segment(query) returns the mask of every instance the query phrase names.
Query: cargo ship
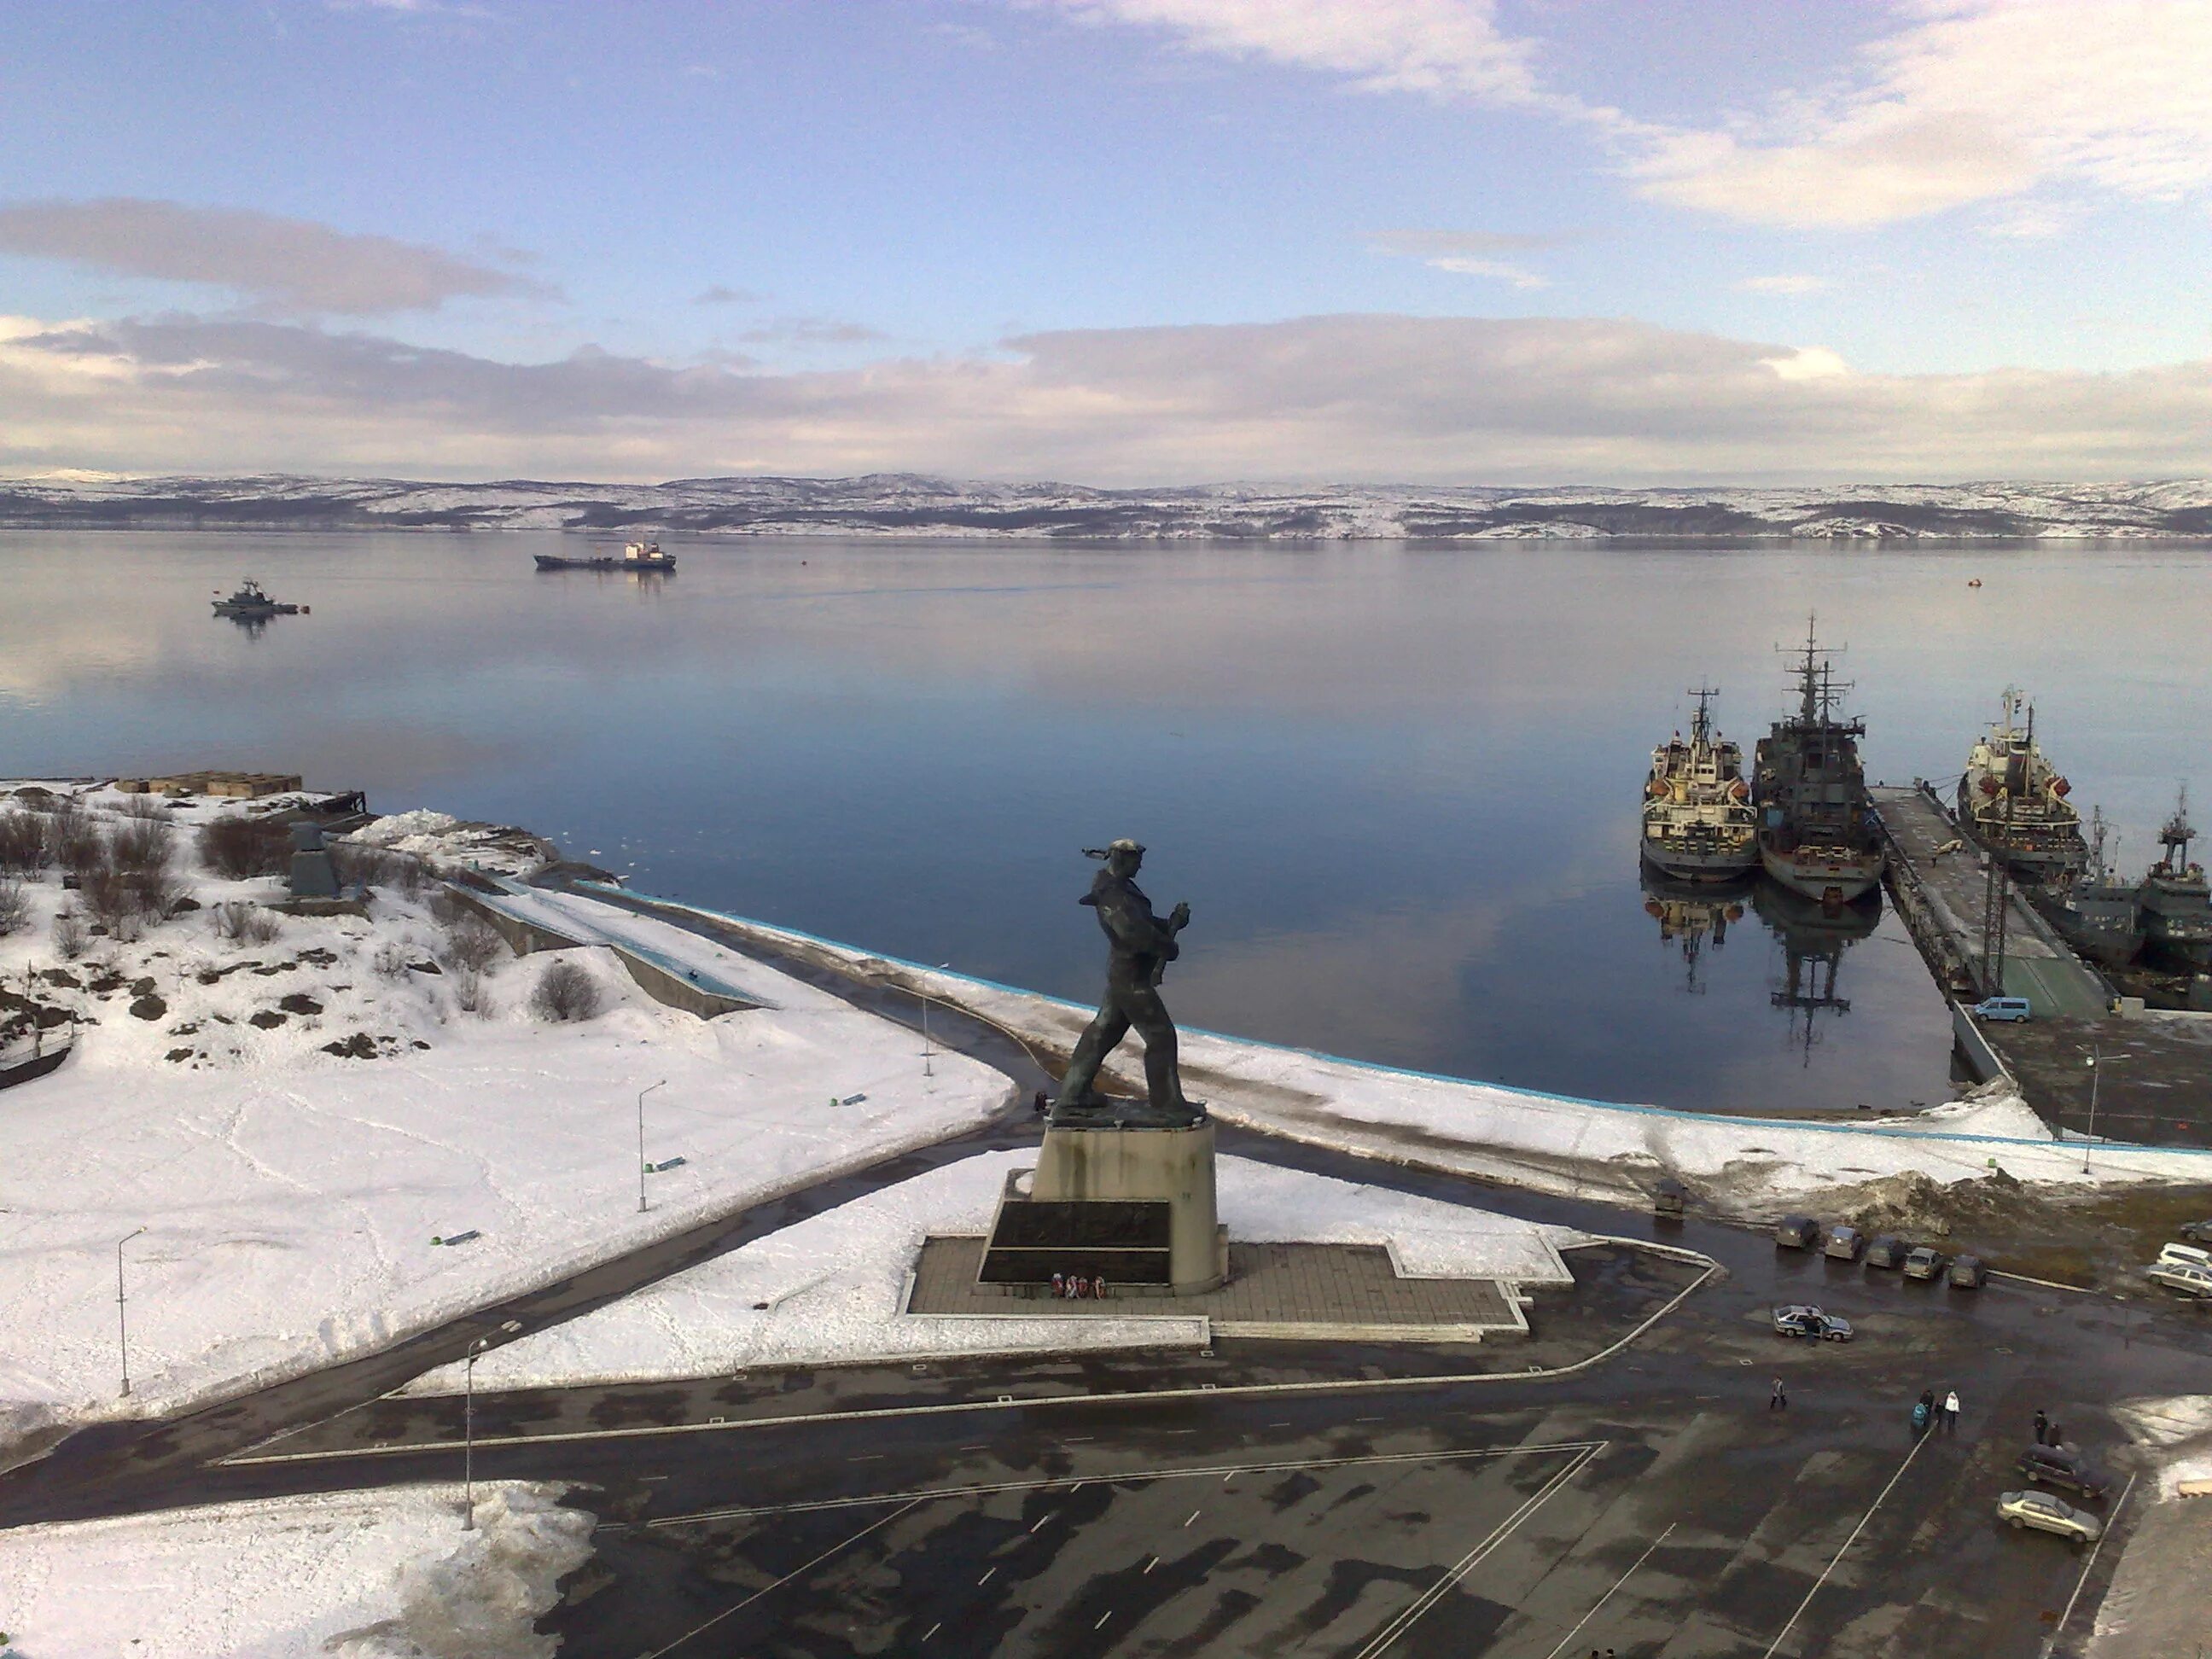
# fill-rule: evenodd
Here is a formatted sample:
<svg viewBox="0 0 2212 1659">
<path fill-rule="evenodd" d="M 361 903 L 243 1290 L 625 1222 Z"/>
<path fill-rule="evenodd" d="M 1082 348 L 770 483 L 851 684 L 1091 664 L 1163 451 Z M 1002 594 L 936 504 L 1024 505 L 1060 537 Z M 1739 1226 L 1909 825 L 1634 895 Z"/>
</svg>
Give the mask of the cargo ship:
<svg viewBox="0 0 2212 1659">
<path fill-rule="evenodd" d="M 1773 726 L 1755 748 L 1753 802 L 1758 815 L 1757 843 L 1762 868 L 1780 885 L 1832 908 L 1858 900 L 1876 885 L 1884 859 L 1856 747 L 1864 722 L 1837 718 L 1837 706 L 1848 684 L 1838 685 L 1808 623 L 1808 641 L 1794 672 L 1799 683 L 1799 708 Z"/>
<path fill-rule="evenodd" d="M 544 554 L 534 556 L 537 568 L 540 571 L 576 569 L 618 570 L 665 574 L 674 571 L 677 562 L 674 556 L 661 551 L 657 543 L 637 541 L 626 544 L 621 557 L 599 555 L 574 557 Z"/>
<path fill-rule="evenodd" d="M 1668 876 L 1687 881 L 1727 881 L 1743 875 L 1758 866 L 1757 816 L 1750 803 L 1750 787 L 1742 773 L 1741 746 L 1713 732 L 1709 708 L 1717 689 L 1701 687 L 1690 694 L 1698 699 L 1688 740 L 1679 733 L 1653 750 L 1642 815 L 1641 849 L 1644 860 Z"/>
<path fill-rule="evenodd" d="M 2008 687 L 2002 696 L 2002 714 L 1973 747 L 1957 790 L 1957 821 L 1964 833 L 2028 883 L 2064 882 L 2081 869 L 2087 854 L 2077 811 L 2067 799 L 2071 786 L 2048 762 L 2035 741 L 2033 711 L 2020 691 Z"/>
</svg>

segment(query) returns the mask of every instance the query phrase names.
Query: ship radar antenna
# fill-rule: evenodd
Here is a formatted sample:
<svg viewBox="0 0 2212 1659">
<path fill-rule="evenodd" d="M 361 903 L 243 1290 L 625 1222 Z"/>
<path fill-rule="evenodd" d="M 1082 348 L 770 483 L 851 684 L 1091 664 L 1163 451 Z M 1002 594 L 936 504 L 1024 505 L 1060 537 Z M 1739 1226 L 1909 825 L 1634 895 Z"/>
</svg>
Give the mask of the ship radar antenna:
<svg viewBox="0 0 2212 1659">
<path fill-rule="evenodd" d="M 1698 699 L 1693 721 L 1693 741 L 1701 747 L 1708 744 L 1711 727 L 1709 707 L 1711 699 L 1720 695 L 1720 688 L 1701 685 L 1686 693 Z"/>
</svg>

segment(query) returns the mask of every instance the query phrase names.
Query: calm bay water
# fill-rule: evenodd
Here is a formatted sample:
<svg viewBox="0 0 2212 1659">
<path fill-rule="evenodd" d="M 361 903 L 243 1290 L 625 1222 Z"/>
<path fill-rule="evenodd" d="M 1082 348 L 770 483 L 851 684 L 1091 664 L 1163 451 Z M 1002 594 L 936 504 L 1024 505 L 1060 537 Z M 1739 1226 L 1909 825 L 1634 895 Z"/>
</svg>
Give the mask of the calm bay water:
<svg viewBox="0 0 2212 1659">
<path fill-rule="evenodd" d="M 1102 955 L 1079 848 L 1131 834 L 1152 847 L 1144 883 L 1160 906 L 1187 896 L 1196 918 L 1166 993 L 1183 1022 L 1380 1061 L 1596 1097 L 1713 1108 L 1891 1106 L 1945 1097 L 1950 1035 L 1941 1002 L 1893 916 L 1845 938 L 1755 894 L 1688 959 L 1665 902 L 1639 883 L 1635 823 L 1650 747 L 1687 720 L 1686 687 L 1718 684 L 1720 725 L 1747 750 L 1788 700 L 1779 644 L 1802 639 L 1808 611 L 1842 656 L 1872 778 L 1952 777 L 2008 682 L 2030 690 L 2053 759 L 2120 825 L 2122 862 L 2139 867 L 2179 779 L 2212 781 L 2203 546 L 1642 547 L 1621 544 L 1082 547 L 738 540 L 667 544 L 683 560 L 672 579 L 534 572 L 531 553 L 578 546 L 560 536 L 0 534 L 0 775 L 97 774 L 221 766 L 297 771 L 390 811 L 418 805 L 528 826 L 657 891 L 1079 999 L 1095 993 Z M 207 600 L 247 573 L 313 611 L 253 633 L 210 617 Z"/>
</svg>

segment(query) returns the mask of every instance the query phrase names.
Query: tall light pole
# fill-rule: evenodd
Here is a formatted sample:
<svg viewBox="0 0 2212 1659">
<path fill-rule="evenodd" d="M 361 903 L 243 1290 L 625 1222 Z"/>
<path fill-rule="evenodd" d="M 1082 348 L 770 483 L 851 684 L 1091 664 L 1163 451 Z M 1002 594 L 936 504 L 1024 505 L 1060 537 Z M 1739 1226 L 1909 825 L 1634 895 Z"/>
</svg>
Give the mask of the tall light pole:
<svg viewBox="0 0 2212 1659">
<path fill-rule="evenodd" d="M 473 1487 L 472 1468 L 473 1430 L 473 1368 L 479 1356 L 489 1347 L 489 1337 L 480 1337 L 466 1351 L 465 1367 L 465 1500 L 464 1530 L 473 1530 Z"/>
<path fill-rule="evenodd" d="M 647 1209 L 646 1179 L 644 1101 L 647 1095 L 665 1085 L 665 1079 L 639 1091 L 637 1099 L 638 1162 L 639 1172 L 639 1213 L 645 1213 Z"/>
<path fill-rule="evenodd" d="M 922 1054 L 924 1061 L 924 1074 L 926 1078 L 933 1077 L 928 1018 L 932 999 L 927 990 L 918 991 L 921 1004 L 921 1031 L 924 1045 Z M 939 969 L 949 968 L 949 963 L 936 964 Z"/>
<path fill-rule="evenodd" d="M 120 1396 L 128 1397 L 131 1393 L 127 1352 L 127 1330 L 124 1274 L 124 1246 L 149 1230 L 143 1226 L 118 1241 L 116 1248 L 117 1273 L 117 1297 L 118 1325 L 118 1352 L 121 1376 Z"/>
<path fill-rule="evenodd" d="M 2089 1106 L 2087 1133 L 2084 1146 L 2083 1175 L 2090 1174 L 2090 1155 L 2094 1138 L 2094 1121 L 2099 1097 L 2102 1062 L 2100 1045 L 2093 1043 L 2087 1051 L 2088 1057 L 2086 1062 L 2092 1070 L 2092 1093 Z"/>
</svg>

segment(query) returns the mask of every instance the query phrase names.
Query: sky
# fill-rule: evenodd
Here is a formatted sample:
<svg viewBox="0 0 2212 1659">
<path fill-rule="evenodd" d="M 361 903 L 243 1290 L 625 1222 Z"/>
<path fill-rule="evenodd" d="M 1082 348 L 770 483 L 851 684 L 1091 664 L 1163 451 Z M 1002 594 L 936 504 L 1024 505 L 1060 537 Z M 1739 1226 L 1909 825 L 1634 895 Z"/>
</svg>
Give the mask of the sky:
<svg viewBox="0 0 2212 1659">
<path fill-rule="evenodd" d="M 58 7 L 0 0 L 0 473 L 204 472 L 602 479 L 904 471 L 1125 485 L 1235 480 L 1628 485 L 2161 477 L 2212 473 L 2212 0 L 275 0 Z"/>
</svg>

